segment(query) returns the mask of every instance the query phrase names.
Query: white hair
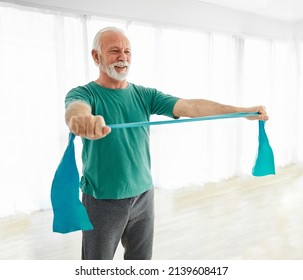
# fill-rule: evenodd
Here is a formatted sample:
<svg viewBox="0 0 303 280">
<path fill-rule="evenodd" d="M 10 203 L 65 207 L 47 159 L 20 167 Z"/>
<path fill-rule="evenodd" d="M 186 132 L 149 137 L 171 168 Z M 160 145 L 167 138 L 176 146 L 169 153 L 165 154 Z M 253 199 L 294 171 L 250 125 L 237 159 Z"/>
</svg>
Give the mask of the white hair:
<svg viewBox="0 0 303 280">
<path fill-rule="evenodd" d="M 93 43 L 92 49 L 96 50 L 101 54 L 100 42 L 101 36 L 104 33 L 109 31 L 114 32 L 121 33 L 125 35 L 125 34 L 124 30 L 116 27 L 107 27 L 98 31 L 96 35 L 95 36 Z"/>
</svg>

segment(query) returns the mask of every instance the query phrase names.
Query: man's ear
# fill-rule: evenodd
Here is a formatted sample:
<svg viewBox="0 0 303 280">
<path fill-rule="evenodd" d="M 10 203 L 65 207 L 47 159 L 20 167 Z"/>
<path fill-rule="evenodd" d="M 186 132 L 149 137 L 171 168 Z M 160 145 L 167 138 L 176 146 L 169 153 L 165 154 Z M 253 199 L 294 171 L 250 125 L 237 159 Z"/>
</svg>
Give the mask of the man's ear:
<svg viewBox="0 0 303 280">
<path fill-rule="evenodd" d="M 100 58 L 99 54 L 97 50 L 93 49 L 91 52 L 93 59 L 96 65 L 99 65 L 100 63 L 100 59 L 98 58 Z"/>
</svg>

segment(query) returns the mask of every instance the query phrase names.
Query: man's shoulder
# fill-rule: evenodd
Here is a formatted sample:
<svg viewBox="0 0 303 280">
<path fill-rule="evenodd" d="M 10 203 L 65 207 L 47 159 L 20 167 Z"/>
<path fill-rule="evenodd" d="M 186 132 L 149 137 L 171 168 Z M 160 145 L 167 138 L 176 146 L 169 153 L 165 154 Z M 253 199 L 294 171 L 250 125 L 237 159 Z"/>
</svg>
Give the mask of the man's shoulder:
<svg viewBox="0 0 303 280">
<path fill-rule="evenodd" d="M 129 83 L 130 89 L 136 91 L 134 92 L 145 94 L 157 92 L 157 90 L 156 89 L 151 87 L 147 87 L 142 85 L 137 84 Z"/>
<path fill-rule="evenodd" d="M 71 89 L 70 92 L 73 91 L 83 92 L 87 92 L 91 91 L 94 86 L 93 87 L 93 82 L 89 82 L 89 83 L 82 85 L 77 86 Z"/>
</svg>

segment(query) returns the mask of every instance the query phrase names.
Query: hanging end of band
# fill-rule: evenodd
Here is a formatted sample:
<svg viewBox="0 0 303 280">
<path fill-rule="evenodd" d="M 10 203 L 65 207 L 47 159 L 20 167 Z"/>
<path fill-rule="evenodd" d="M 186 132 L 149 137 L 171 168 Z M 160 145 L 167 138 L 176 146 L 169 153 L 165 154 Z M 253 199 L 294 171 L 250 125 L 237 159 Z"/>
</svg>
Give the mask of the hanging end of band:
<svg viewBox="0 0 303 280">
<path fill-rule="evenodd" d="M 276 174 L 275 169 L 274 154 L 265 131 L 265 121 L 259 121 L 259 143 L 258 150 L 254 166 L 252 170 L 252 175 L 255 176 L 261 176 L 274 175 Z"/>
</svg>

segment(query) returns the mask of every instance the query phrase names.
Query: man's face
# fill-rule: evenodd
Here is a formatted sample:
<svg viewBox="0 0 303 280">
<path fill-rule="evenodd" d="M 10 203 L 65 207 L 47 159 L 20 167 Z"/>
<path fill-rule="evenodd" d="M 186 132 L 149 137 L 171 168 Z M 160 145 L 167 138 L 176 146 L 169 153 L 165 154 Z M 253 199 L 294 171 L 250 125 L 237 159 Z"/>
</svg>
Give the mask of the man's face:
<svg viewBox="0 0 303 280">
<path fill-rule="evenodd" d="M 131 50 L 129 41 L 126 36 L 121 33 L 113 32 L 105 32 L 102 36 L 100 47 L 101 47 L 100 64 L 101 70 L 113 79 L 121 81 L 126 79 L 129 69 L 131 61 Z"/>
</svg>

